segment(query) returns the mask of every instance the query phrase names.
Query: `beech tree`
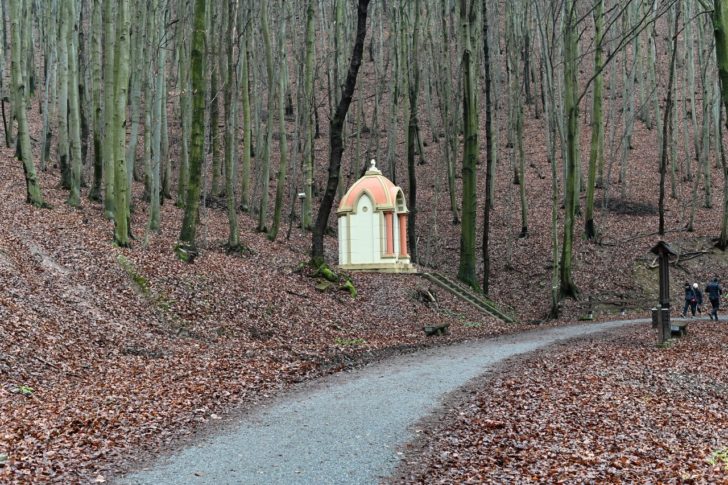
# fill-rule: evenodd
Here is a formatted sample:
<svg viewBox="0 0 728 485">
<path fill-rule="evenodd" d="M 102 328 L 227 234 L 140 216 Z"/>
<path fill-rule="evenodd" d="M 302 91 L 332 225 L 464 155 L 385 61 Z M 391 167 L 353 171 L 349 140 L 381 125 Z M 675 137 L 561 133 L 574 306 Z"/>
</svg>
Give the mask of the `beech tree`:
<svg viewBox="0 0 728 485">
<path fill-rule="evenodd" d="M 720 88 L 721 100 L 726 109 L 724 112 L 728 113 L 728 6 L 727 2 L 720 0 L 715 0 L 713 8 L 713 21 L 715 40 L 717 62 L 720 79 Z M 722 131 L 720 131 L 721 149 L 720 159 L 724 178 L 723 203 L 723 208 L 720 229 L 720 234 L 716 244 L 721 250 L 725 250 L 728 246 L 728 165 L 723 144 Z M 728 123 L 728 114 L 726 115 L 726 123 Z"/>
<path fill-rule="evenodd" d="M 204 152 L 206 81 L 206 58 L 205 54 L 207 34 L 206 25 L 206 0 L 195 0 L 194 5 L 190 68 L 192 99 L 192 109 L 190 143 L 189 178 L 184 214 L 177 252 L 179 259 L 189 260 L 189 254 L 196 250 L 197 225 L 199 214 L 201 187 L 202 169 L 204 162 Z"/>
<path fill-rule="evenodd" d="M 26 181 L 26 202 L 39 207 L 45 206 L 37 178 L 33 158 L 26 111 L 26 89 L 25 80 L 22 75 L 22 62 L 20 21 L 24 0 L 10 0 L 9 4 L 10 10 L 10 26 L 13 40 L 11 70 L 14 113 L 17 120 L 18 127 L 16 156 L 22 162 Z"/>
<path fill-rule="evenodd" d="M 114 243 L 122 248 L 130 245 L 130 215 L 129 211 L 130 189 L 127 178 L 127 168 L 125 156 L 126 134 L 126 106 L 128 93 L 129 71 L 129 36 L 131 24 L 129 14 L 129 6 L 130 0 L 119 0 L 118 5 L 118 13 L 116 21 L 116 37 L 114 57 L 113 82 L 114 93 L 112 99 L 115 104 L 112 117 L 114 170 Z"/>
<path fill-rule="evenodd" d="M 463 116 L 463 151 L 462 174 L 463 187 L 462 202 L 462 216 L 460 246 L 460 259 L 458 273 L 458 278 L 472 288 L 478 289 L 479 285 L 476 273 L 476 229 L 477 195 L 476 190 L 477 168 L 479 150 L 478 139 L 478 109 L 475 61 L 474 60 L 473 35 L 476 19 L 476 1 L 460 0 L 460 27 L 463 44 L 462 48 Z"/>
</svg>

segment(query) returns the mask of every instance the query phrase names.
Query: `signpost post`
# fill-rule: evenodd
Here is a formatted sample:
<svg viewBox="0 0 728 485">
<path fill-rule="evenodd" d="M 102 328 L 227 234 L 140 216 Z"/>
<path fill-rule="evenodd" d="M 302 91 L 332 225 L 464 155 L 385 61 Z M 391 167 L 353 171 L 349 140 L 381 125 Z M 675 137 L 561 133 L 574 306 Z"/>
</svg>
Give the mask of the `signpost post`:
<svg viewBox="0 0 728 485">
<path fill-rule="evenodd" d="M 659 306 L 653 314 L 653 327 L 656 324 L 658 331 L 658 344 L 662 344 L 671 337 L 670 311 L 669 286 L 669 256 L 678 256 L 667 243 L 663 241 L 659 241 L 650 251 L 658 256 L 659 274 Z"/>
</svg>

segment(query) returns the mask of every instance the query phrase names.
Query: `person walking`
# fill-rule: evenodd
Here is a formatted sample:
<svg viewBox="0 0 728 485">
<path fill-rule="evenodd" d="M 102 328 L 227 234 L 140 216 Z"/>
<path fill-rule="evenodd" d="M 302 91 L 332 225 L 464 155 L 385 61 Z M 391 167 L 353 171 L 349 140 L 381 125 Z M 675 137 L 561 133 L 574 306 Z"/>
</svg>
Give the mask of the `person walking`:
<svg viewBox="0 0 728 485">
<path fill-rule="evenodd" d="M 693 287 L 689 282 L 685 282 L 684 289 L 685 294 L 683 299 L 685 300 L 684 305 L 683 311 L 681 316 L 686 318 L 688 310 L 689 307 L 694 318 L 697 306 L 697 297 Z"/>
<path fill-rule="evenodd" d="M 695 297 L 696 301 L 695 306 L 696 307 L 692 312 L 694 317 L 696 312 L 695 310 L 696 308 L 698 314 L 702 314 L 703 300 L 703 294 L 700 290 L 697 282 L 693 284 L 693 290 Z"/>
<path fill-rule="evenodd" d="M 711 304 L 711 310 L 709 314 L 711 320 L 715 319 L 717 322 L 718 318 L 718 311 L 720 302 L 720 298 L 722 294 L 722 289 L 719 283 L 718 277 L 716 276 L 709 282 L 705 289 L 705 292 L 707 295 Z"/>
</svg>

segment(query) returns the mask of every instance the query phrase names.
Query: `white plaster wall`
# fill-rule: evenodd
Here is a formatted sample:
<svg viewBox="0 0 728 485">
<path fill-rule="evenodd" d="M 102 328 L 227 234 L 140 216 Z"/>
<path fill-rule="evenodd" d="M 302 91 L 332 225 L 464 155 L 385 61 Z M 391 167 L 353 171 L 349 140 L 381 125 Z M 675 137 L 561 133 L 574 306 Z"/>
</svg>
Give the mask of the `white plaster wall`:
<svg viewBox="0 0 728 485">
<path fill-rule="evenodd" d="M 338 218 L 338 231 L 339 253 L 339 264 L 349 264 L 349 237 L 348 226 L 349 216 L 343 216 Z"/>
<path fill-rule="evenodd" d="M 356 212 L 349 217 L 350 230 L 351 258 L 350 264 L 367 264 L 376 263 L 381 260 L 381 252 L 379 249 L 381 242 L 381 236 L 380 225 L 378 219 L 380 215 L 374 212 L 373 204 L 370 198 L 366 195 L 362 195 L 359 199 L 356 208 Z"/>
</svg>

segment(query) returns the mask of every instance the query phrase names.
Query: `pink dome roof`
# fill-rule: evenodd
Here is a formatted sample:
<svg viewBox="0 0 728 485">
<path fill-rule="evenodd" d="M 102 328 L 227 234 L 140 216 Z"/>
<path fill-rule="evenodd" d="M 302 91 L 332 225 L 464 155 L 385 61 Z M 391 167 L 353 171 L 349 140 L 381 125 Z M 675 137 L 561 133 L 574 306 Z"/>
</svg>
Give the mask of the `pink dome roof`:
<svg viewBox="0 0 728 485">
<path fill-rule="evenodd" d="M 394 210 L 398 192 L 402 192 L 400 188 L 396 186 L 375 167 L 374 161 L 372 161 L 372 165 L 365 175 L 353 184 L 346 193 L 340 202 L 337 213 L 349 212 L 353 211 L 361 195 L 365 193 L 372 199 L 375 209 L 380 210 Z"/>
</svg>

